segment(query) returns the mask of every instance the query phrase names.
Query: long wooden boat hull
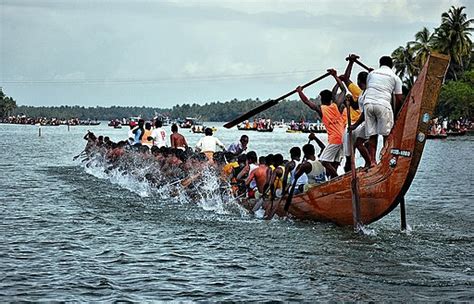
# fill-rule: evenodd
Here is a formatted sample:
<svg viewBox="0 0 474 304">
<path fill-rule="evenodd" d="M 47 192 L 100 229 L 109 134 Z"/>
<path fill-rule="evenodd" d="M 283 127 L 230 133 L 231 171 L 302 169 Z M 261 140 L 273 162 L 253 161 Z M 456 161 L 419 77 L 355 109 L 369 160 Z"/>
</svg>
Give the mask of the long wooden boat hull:
<svg viewBox="0 0 474 304">
<path fill-rule="evenodd" d="M 429 121 L 432 115 L 437 102 L 440 89 L 449 61 L 449 57 L 443 55 L 433 54 L 428 59 L 415 84 L 407 97 L 403 106 L 396 118 L 394 126 L 382 151 L 382 156 L 380 164 L 366 171 L 358 168 L 357 175 L 359 183 L 361 224 L 369 224 L 383 217 L 395 208 L 407 192 L 416 173 L 425 144 Z M 284 210 L 286 197 L 277 202 L 276 213 L 281 216 L 289 216 L 300 219 L 331 222 L 341 225 L 353 225 L 351 186 L 351 177 L 350 173 L 313 187 L 303 194 L 294 196 L 288 212 Z M 244 206 L 251 203 L 243 201 Z"/>
</svg>

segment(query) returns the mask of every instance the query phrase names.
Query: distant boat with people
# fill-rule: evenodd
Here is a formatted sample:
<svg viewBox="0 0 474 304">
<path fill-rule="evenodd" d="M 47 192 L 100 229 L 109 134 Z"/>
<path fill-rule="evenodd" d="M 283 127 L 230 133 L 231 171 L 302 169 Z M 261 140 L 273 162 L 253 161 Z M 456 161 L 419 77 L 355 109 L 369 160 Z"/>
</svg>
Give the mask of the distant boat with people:
<svg viewBox="0 0 474 304">
<path fill-rule="evenodd" d="M 216 132 L 218 129 L 214 127 L 208 127 L 201 125 L 195 125 L 191 127 L 191 132 L 200 134 L 204 134 L 206 128 L 210 128 L 213 132 Z"/>
<path fill-rule="evenodd" d="M 239 130 L 248 131 L 269 132 L 273 132 L 273 125 L 271 119 L 267 119 L 262 118 L 258 119 L 255 119 L 251 124 L 248 120 L 242 123 L 237 125 L 237 129 Z"/>
<path fill-rule="evenodd" d="M 202 126 L 202 122 L 200 122 L 198 118 L 192 117 L 186 117 L 184 121 L 179 124 L 180 128 L 187 129 L 189 129 L 193 127 L 194 126 Z"/>
</svg>

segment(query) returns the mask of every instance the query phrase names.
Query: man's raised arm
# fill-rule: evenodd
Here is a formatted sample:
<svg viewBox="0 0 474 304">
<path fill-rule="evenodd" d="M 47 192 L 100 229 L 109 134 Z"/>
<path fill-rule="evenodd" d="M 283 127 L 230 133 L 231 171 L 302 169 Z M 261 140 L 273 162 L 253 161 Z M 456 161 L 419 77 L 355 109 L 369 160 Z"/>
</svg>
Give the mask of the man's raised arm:
<svg viewBox="0 0 474 304">
<path fill-rule="evenodd" d="M 346 93 L 346 89 L 343 83 L 339 78 L 337 75 L 337 71 L 334 69 L 328 69 L 327 71 L 333 76 L 342 92 L 337 97 L 334 101 L 337 105 L 339 109 L 340 112 L 342 112 L 345 106 L 344 102 Z"/>
<path fill-rule="evenodd" d="M 298 91 L 299 96 L 303 103 L 307 105 L 310 108 L 315 111 L 322 117 L 322 114 L 320 106 L 313 102 L 309 100 L 305 94 L 304 95 L 303 90 L 301 86 L 298 86 L 296 89 L 297 93 Z"/>
</svg>

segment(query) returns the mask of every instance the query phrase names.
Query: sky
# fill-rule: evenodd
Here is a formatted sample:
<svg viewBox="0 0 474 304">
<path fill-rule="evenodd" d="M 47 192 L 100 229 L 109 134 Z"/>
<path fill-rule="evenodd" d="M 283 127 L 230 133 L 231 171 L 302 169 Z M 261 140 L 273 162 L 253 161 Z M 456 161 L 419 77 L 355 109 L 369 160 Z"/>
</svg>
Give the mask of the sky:
<svg viewBox="0 0 474 304">
<path fill-rule="evenodd" d="M 143 0 L 0 0 L 0 84 L 5 94 L 14 98 L 18 105 L 46 106 L 69 105 L 98 106 L 146 106 L 166 108 L 185 103 L 204 103 L 248 98 L 265 100 L 278 97 L 325 73 L 327 68 L 334 68 L 341 72 L 346 68 L 345 57 L 350 53 L 357 53 L 367 65 L 376 67 L 380 56 L 389 54 L 399 46 L 414 39 L 414 34 L 425 26 L 431 30 L 440 24 L 441 14 L 452 6 L 466 6 L 467 17 L 474 18 L 474 10 L 467 0 L 311 0 L 205 0 L 157 1 Z M 321 89 L 332 87 L 334 80 L 328 79 L 305 90 L 309 96 L 316 97 Z"/>
</svg>

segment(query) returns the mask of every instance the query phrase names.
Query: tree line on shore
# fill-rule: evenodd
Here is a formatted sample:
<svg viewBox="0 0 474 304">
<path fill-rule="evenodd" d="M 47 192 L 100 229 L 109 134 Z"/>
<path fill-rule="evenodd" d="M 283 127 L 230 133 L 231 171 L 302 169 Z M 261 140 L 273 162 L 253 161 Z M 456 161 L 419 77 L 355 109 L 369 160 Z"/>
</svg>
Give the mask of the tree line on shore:
<svg viewBox="0 0 474 304">
<path fill-rule="evenodd" d="M 173 119 L 189 117 L 195 117 L 203 121 L 229 121 L 246 112 L 264 103 L 258 99 L 254 99 L 240 100 L 235 99 L 225 102 L 217 102 L 207 103 L 203 105 L 195 104 L 187 104 L 177 105 L 170 108 L 121 106 L 103 107 L 99 106 L 95 107 L 73 106 L 52 106 L 48 107 L 44 106 L 39 107 L 29 106 L 19 106 L 11 113 L 15 115 L 23 114 L 32 117 L 51 117 L 62 119 L 77 118 L 81 120 L 108 120 L 127 118 L 134 116 L 139 116 L 146 119 L 150 119 L 156 116 L 163 117 L 169 117 Z M 308 111 L 305 105 L 298 101 L 283 101 L 276 107 L 262 113 L 262 117 L 269 118 L 273 120 L 309 120 L 313 121 L 317 119 L 312 112 Z"/>
<path fill-rule="evenodd" d="M 425 27 L 414 35 L 415 40 L 407 42 L 405 46 L 401 46 L 394 50 L 391 55 L 394 60 L 394 69 L 403 81 L 406 87 L 411 88 L 415 81 L 417 76 L 431 52 L 437 52 L 450 55 L 451 60 L 446 77 L 446 81 L 442 88 L 436 112 L 438 116 L 453 118 L 465 117 L 472 118 L 474 114 L 474 65 L 473 46 L 471 38 L 473 19 L 469 19 L 463 6 L 459 7 L 452 6 L 449 10 L 441 15 L 441 24 L 432 31 Z M 122 107 L 116 106 L 108 107 L 60 106 L 47 107 L 17 106 L 16 101 L 11 97 L 6 96 L 0 87 L 0 117 L 22 114 L 32 117 L 52 117 L 60 119 L 77 118 L 83 120 L 91 119 L 96 120 L 108 120 L 126 118 L 133 116 L 139 116 L 150 119 L 157 115 L 167 116 L 171 118 L 184 118 L 188 116 L 197 117 L 204 121 L 228 121 L 266 102 L 258 99 L 236 100 L 207 103 L 203 105 L 195 104 L 187 104 L 177 105 L 170 108 L 146 107 Z M 306 120 L 313 121 L 317 118 L 301 102 L 293 100 L 287 100 L 263 113 L 262 116 L 274 120 Z"/>
<path fill-rule="evenodd" d="M 474 19 L 469 19 L 465 11 L 465 6 L 458 7 L 452 6 L 449 10 L 441 15 L 441 24 L 432 31 L 425 27 L 414 35 L 415 40 L 407 42 L 405 46 L 399 46 L 391 55 L 394 60 L 394 67 L 397 74 L 403 81 L 405 86 L 411 88 L 431 52 L 436 52 L 450 55 L 451 59 L 445 79 L 445 83 L 442 88 L 436 112 L 440 116 L 453 118 L 466 117 L 472 118 L 474 106 L 474 67 L 473 44 L 471 38 L 472 26 Z"/>
</svg>

